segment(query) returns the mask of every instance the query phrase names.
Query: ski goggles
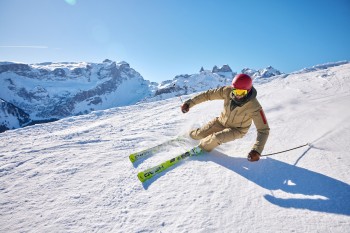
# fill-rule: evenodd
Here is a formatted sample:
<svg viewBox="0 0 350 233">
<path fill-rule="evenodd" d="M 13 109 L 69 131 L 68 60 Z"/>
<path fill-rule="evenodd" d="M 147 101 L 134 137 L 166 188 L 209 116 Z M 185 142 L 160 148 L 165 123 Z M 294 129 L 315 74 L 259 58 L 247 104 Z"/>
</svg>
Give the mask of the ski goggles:
<svg viewBox="0 0 350 233">
<path fill-rule="evenodd" d="M 237 89 L 233 89 L 232 91 L 233 95 L 238 96 L 243 96 L 247 95 L 248 91 L 249 90 Z"/>
</svg>

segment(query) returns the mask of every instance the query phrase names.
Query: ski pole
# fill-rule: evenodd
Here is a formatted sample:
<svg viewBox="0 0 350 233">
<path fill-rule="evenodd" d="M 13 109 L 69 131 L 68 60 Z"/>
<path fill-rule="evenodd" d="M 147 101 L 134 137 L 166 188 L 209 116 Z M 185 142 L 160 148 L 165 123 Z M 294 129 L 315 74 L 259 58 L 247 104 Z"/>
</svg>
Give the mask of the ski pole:
<svg viewBox="0 0 350 233">
<path fill-rule="evenodd" d="M 183 101 L 180 95 L 179 97 L 180 99 L 183 104 Z"/>
<path fill-rule="evenodd" d="M 265 156 L 269 156 L 282 153 L 293 150 L 303 147 L 308 146 L 310 146 L 310 143 L 306 143 L 306 144 L 296 147 L 286 150 L 273 153 L 262 155 L 261 156 L 261 157 Z"/>
</svg>

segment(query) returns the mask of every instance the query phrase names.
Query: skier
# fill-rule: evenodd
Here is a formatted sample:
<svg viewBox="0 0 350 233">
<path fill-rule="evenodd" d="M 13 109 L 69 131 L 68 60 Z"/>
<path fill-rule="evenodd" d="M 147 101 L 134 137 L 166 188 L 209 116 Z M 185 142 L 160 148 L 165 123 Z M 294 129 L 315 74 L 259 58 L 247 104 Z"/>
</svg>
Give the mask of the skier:
<svg viewBox="0 0 350 233">
<path fill-rule="evenodd" d="M 184 103 L 181 107 L 182 113 L 187 113 L 192 107 L 205 101 L 224 99 L 224 108 L 220 116 L 215 118 L 200 128 L 193 130 L 189 133 L 190 137 L 196 140 L 201 140 L 199 146 L 203 150 L 208 152 L 212 150 L 216 147 L 224 143 L 243 137 L 248 131 L 253 120 L 257 130 L 257 139 L 247 157 L 250 162 L 258 161 L 268 138 L 269 132 L 269 126 L 263 110 L 260 104 L 256 98 L 257 92 L 253 86 L 251 77 L 245 74 L 237 74 L 232 81 L 232 85 L 206 91 L 184 102 Z"/>
</svg>

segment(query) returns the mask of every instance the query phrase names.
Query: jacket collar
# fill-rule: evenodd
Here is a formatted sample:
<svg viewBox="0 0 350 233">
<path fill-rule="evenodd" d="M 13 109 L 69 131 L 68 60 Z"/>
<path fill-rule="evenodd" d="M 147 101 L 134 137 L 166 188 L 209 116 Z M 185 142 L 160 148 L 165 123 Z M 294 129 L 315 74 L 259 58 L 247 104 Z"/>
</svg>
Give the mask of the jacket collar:
<svg viewBox="0 0 350 233">
<path fill-rule="evenodd" d="M 241 99 L 236 99 L 233 94 L 232 91 L 230 95 L 231 99 L 231 111 L 237 107 L 241 107 L 251 100 L 257 97 L 257 91 L 253 86 L 251 90 L 246 96 Z"/>
</svg>

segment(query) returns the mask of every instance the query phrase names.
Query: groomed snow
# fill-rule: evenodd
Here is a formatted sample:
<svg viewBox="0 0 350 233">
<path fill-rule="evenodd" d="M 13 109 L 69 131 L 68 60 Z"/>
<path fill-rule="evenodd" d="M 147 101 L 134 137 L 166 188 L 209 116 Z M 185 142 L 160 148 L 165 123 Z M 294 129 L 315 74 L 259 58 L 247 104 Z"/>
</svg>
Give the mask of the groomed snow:
<svg viewBox="0 0 350 233">
<path fill-rule="evenodd" d="M 350 150 L 350 63 L 325 69 L 308 72 L 301 72 L 278 78 L 263 84 L 256 84 L 259 99 L 264 109 L 270 125 L 271 131 L 264 153 L 271 153 L 308 143 L 312 146 L 262 158 L 259 162 L 251 163 L 245 159 L 255 139 L 256 133 L 253 126 L 245 138 L 221 146 L 213 152 L 189 159 L 142 185 L 136 176 L 138 172 L 175 156 L 197 143 L 189 140 L 185 143 L 176 143 L 133 167 L 127 156 L 132 152 L 144 149 L 180 135 L 186 135 L 190 129 L 202 125 L 220 113 L 223 101 L 206 102 L 195 107 L 187 114 L 180 113 L 181 100 L 177 98 L 94 112 L 88 115 L 72 117 L 55 122 L 13 130 L 0 134 L 0 232 L 260 232 L 336 232 L 343 233 L 350 232 L 350 159 L 348 155 Z M 190 96 L 181 96 L 186 100 Z"/>
</svg>

